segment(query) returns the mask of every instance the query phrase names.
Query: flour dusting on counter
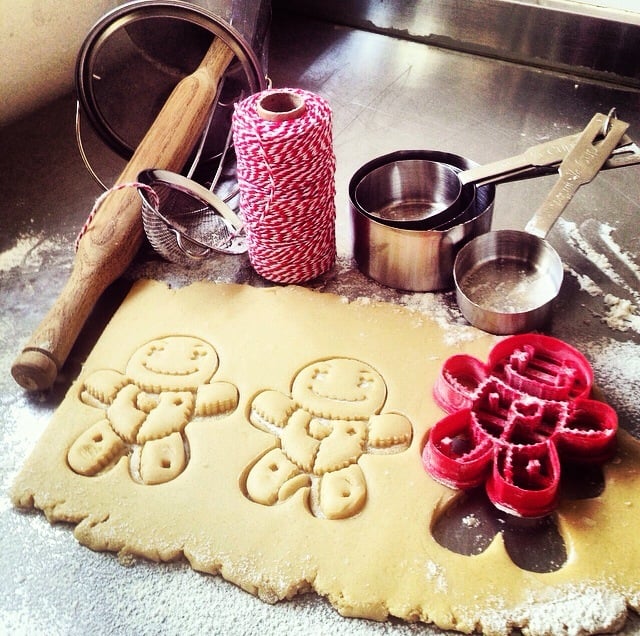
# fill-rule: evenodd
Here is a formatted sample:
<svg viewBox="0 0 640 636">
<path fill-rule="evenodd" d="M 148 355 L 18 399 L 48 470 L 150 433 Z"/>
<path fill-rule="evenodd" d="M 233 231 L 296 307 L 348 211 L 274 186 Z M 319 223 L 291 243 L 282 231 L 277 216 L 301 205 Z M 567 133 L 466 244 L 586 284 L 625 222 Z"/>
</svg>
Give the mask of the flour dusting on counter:
<svg viewBox="0 0 640 636">
<path fill-rule="evenodd" d="M 629 418 L 629 424 L 636 429 L 632 431 L 636 436 L 640 435 L 640 422 L 634 421 L 633 414 L 640 400 L 640 348 L 637 344 L 631 341 L 625 342 L 619 342 L 613 339 L 604 338 L 583 347 L 583 351 L 593 368 L 597 383 L 609 402 L 614 405 L 620 417 Z M 624 364 L 620 364 L 620 360 L 624 360 Z"/>
<path fill-rule="evenodd" d="M 434 293 L 415 293 L 402 295 L 398 301 L 410 310 L 428 317 L 433 320 L 444 331 L 444 342 L 448 345 L 454 345 L 458 343 L 469 342 L 487 334 L 467 324 L 452 297 L 451 302 L 447 302 L 450 294 Z"/>
<path fill-rule="evenodd" d="M 484 633 L 506 635 L 513 633 L 513 627 L 526 615 L 527 633 L 534 634 L 572 635 L 607 632 L 619 630 L 624 624 L 627 609 L 624 597 L 606 589 L 600 589 L 586 585 L 567 585 L 563 594 L 543 602 L 536 600 L 519 608 L 509 608 L 509 612 L 499 608 L 494 609 L 478 608 Z"/>
<path fill-rule="evenodd" d="M 14 268 L 23 266 L 29 257 L 38 247 L 42 242 L 43 238 L 35 236 L 26 236 L 18 239 L 17 243 L 12 247 L 6 250 L 0 254 L 0 272 L 6 272 Z"/>
<path fill-rule="evenodd" d="M 613 227 L 605 223 L 601 223 L 599 232 L 600 236 L 603 241 L 622 263 L 624 263 L 635 276 L 635 277 L 640 284 L 640 267 L 633 259 L 632 255 L 628 252 L 622 250 L 612 237 Z"/>
<path fill-rule="evenodd" d="M 53 259 L 58 263 L 71 261 L 73 257 L 73 250 L 62 238 L 55 235 L 46 237 L 42 235 L 23 235 L 18 238 L 16 243 L 10 248 L 0 253 L 0 273 L 9 273 L 13 270 L 19 268 L 22 277 L 26 271 L 39 271 L 45 264 Z"/>
<path fill-rule="evenodd" d="M 637 311 L 637 307 L 628 300 L 619 298 L 611 294 L 604 295 L 604 302 L 607 308 L 607 312 L 603 318 L 603 322 L 612 328 L 621 331 L 625 331 L 632 330 L 640 334 L 640 315 Z"/>
<path fill-rule="evenodd" d="M 575 277 L 582 290 L 587 292 L 591 297 L 602 297 L 602 311 L 595 315 L 611 329 L 623 332 L 628 331 L 640 333 L 640 293 L 639 289 L 640 277 L 640 267 L 629 253 L 620 248 L 613 237 L 614 228 L 606 223 L 602 223 L 589 219 L 579 227 L 574 223 L 560 218 L 558 224 L 567 243 L 573 251 L 573 255 L 581 264 L 572 263 L 565 265 L 565 270 Z M 607 291 L 604 286 L 613 288 L 614 293 Z"/>
</svg>

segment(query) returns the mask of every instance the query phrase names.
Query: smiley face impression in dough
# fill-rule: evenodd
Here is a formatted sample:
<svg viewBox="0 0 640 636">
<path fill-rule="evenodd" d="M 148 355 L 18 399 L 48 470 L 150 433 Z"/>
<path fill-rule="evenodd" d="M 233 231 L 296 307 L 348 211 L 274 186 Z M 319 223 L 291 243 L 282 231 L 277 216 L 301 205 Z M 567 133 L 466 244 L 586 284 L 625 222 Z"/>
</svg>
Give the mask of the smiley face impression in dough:
<svg viewBox="0 0 640 636">
<path fill-rule="evenodd" d="M 200 339 L 189 336 L 171 336 L 148 342 L 135 351 L 128 363 L 124 374 L 112 369 L 102 369 L 94 372 L 86 379 L 80 397 L 85 404 L 105 411 L 105 417 L 85 431 L 70 447 L 67 458 L 69 465 L 77 474 L 93 476 L 113 467 L 121 457 L 128 455 L 130 472 L 134 480 L 150 485 L 168 482 L 182 473 L 188 462 L 188 445 L 184 437 L 185 426 L 194 418 L 231 413 L 238 405 L 238 390 L 233 384 L 226 382 L 210 382 L 218 367 L 218 356 L 212 345 Z"/>
<path fill-rule="evenodd" d="M 308 506 L 314 516 L 339 520 L 357 514 L 365 504 L 367 491 L 365 476 L 357 460 L 364 454 L 380 452 L 397 453 L 407 449 L 412 440 L 412 425 L 406 417 L 398 413 L 380 413 L 386 400 L 387 388 L 381 375 L 368 364 L 350 358 L 335 358 L 310 364 L 299 372 L 292 382 L 291 397 L 277 391 L 267 390 L 257 395 L 251 406 L 250 422 L 256 427 L 277 437 L 280 445 L 259 458 L 247 473 L 245 488 L 247 498 L 264 505 L 273 505 L 289 498 L 300 488 L 309 488 Z"/>
</svg>

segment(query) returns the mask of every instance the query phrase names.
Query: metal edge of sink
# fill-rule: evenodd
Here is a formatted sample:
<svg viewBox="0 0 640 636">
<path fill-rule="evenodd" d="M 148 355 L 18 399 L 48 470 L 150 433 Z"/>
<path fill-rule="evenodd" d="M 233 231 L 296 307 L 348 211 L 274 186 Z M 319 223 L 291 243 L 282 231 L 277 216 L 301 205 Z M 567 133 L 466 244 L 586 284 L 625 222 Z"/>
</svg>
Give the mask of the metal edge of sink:
<svg viewBox="0 0 640 636">
<path fill-rule="evenodd" d="M 410 0 L 403 2 L 384 0 L 274 0 L 273 7 L 321 20 L 464 52 L 640 89 L 640 14 L 592 11 L 583 13 L 552 7 L 505 0 Z"/>
</svg>

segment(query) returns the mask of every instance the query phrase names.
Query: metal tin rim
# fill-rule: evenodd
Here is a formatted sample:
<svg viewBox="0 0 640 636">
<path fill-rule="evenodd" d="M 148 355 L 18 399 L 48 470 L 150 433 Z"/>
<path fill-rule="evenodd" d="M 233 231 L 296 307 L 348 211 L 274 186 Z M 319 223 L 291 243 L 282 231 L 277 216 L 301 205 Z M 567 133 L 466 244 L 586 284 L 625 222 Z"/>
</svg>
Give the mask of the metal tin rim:
<svg viewBox="0 0 640 636">
<path fill-rule="evenodd" d="M 245 38 L 233 27 L 225 21 L 208 10 L 180 0 L 161 0 L 150 2 L 146 0 L 133 0 L 105 14 L 92 28 L 83 42 L 76 61 L 75 80 L 79 103 L 94 129 L 105 142 L 116 152 L 127 159 L 131 157 L 135 149 L 115 133 L 100 111 L 92 83 L 95 58 L 101 47 L 111 34 L 130 23 L 142 18 L 156 17 L 181 19 L 206 30 L 222 40 L 234 53 L 242 67 L 248 82 L 251 92 L 258 92 L 266 88 L 266 80 L 258 58 Z"/>
<path fill-rule="evenodd" d="M 373 158 L 358 168 L 353 174 L 349 182 L 348 189 L 349 200 L 354 209 L 373 224 L 387 228 L 393 232 L 413 234 L 414 235 L 440 233 L 444 235 L 457 225 L 464 225 L 476 219 L 482 212 L 474 213 L 470 217 L 466 214 L 475 202 L 477 188 L 474 186 L 472 199 L 468 202 L 463 213 L 450 220 L 455 223 L 445 222 L 432 228 L 422 229 L 417 229 L 414 224 L 395 225 L 370 214 L 358 204 L 355 194 L 358 183 L 370 172 L 390 162 L 406 160 L 419 160 L 423 159 L 445 163 L 457 169 L 456 162 L 466 158 L 447 152 L 418 149 L 399 150 Z"/>
</svg>

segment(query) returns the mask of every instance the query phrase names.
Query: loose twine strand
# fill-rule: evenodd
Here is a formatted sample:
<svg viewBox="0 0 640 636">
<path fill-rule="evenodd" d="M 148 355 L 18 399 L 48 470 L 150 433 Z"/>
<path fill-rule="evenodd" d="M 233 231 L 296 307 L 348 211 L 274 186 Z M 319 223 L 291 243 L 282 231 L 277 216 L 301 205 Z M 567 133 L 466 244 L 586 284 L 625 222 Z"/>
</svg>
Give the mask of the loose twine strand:
<svg viewBox="0 0 640 636">
<path fill-rule="evenodd" d="M 96 200 L 86 220 L 76 238 L 74 246 L 77 253 L 80 241 L 89 228 L 101 206 L 110 194 L 117 191 L 128 188 L 134 188 L 143 190 L 148 194 L 151 204 L 156 210 L 159 209 L 160 202 L 157 193 L 149 185 L 137 182 L 127 182 L 115 185 L 101 194 Z"/>
<path fill-rule="evenodd" d="M 321 97 L 300 89 L 277 89 L 278 92 L 290 92 L 304 99 L 305 111 L 299 118 L 283 121 L 270 121 L 260 118 L 256 105 L 264 96 L 277 91 L 273 89 L 252 95 L 236 105 L 232 120 L 233 136 L 237 159 L 237 174 L 240 193 L 240 212 L 244 222 L 249 260 L 258 274 L 271 281 L 282 283 L 301 283 L 317 277 L 332 267 L 335 261 L 335 158 L 332 142 L 332 114 L 328 103 Z"/>
</svg>

